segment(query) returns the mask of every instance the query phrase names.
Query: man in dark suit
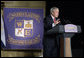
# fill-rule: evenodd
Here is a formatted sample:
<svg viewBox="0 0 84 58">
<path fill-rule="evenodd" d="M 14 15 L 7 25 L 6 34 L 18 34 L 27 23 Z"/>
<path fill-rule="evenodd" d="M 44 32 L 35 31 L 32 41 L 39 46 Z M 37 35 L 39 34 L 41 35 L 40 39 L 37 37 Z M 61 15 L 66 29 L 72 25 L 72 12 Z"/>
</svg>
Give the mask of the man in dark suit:
<svg viewBox="0 0 84 58">
<path fill-rule="evenodd" d="M 59 34 L 54 33 L 56 34 L 47 34 L 47 31 L 58 25 L 62 24 L 61 23 L 60 19 L 58 18 L 59 14 L 59 8 L 55 7 L 52 7 L 50 10 L 50 15 L 44 19 L 44 32 L 43 45 L 43 57 L 59 57 L 60 55 L 60 47 L 59 42 L 60 44 L 59 40 L 60 42 L 59 38 L 60 40 L 59 35 Z"/>
</svg>

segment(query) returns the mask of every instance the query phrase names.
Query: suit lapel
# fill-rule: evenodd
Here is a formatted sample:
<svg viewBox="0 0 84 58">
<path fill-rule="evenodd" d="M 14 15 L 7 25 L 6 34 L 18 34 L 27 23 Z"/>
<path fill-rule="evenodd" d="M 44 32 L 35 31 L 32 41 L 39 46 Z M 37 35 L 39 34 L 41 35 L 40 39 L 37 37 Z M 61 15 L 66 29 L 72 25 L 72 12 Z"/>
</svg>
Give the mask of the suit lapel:
<svg viewBox="0 0 84 58">
<path fill-rule="evenodd" d="M 50 20 L 51 24 L 55 22 L 53 20 L 50 14 L 49 18 L 50 16 Z"/>
</svg>

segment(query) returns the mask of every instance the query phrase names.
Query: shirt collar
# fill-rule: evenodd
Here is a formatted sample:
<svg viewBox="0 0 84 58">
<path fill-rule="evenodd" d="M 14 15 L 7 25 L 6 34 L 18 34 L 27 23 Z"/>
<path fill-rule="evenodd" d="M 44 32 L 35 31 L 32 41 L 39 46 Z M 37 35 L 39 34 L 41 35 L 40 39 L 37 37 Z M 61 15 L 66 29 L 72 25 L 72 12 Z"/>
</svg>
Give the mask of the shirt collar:
<svg viewBox="0 0 84 58">
<path fill-rule="evenodd" d="M 54 21 L 54 16 L 51 15 L 51 16 Z"/>
</svg>

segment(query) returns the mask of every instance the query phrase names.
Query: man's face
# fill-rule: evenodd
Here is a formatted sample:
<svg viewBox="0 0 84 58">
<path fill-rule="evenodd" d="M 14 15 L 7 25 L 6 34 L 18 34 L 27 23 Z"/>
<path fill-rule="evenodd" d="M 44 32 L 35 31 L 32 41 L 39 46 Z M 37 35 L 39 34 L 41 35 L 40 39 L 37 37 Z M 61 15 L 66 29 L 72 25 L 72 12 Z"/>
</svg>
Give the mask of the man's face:
<svg viewBox="0 0 84 58">
<path fill-rule="evenodd" d="M 52 14 L 54 17 L 58 17 L 59 15 L 59 10 L 58 9 L 54 9 L 52 13 Z"/>
</svg>

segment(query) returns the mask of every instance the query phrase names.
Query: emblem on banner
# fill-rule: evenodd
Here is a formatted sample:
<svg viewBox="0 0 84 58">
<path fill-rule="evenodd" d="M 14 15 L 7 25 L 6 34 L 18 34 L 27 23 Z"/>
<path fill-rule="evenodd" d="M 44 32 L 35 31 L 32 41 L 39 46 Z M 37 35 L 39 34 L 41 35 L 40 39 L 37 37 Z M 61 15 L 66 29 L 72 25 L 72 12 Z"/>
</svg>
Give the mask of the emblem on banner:
<svg viewBox="0 0 84 58">
<path fill-rule="evenodd" d="M 33 20 L 15 20 L 15 36 L 22 37 L 31 37 L 33 34 Z"/>
</svg>

